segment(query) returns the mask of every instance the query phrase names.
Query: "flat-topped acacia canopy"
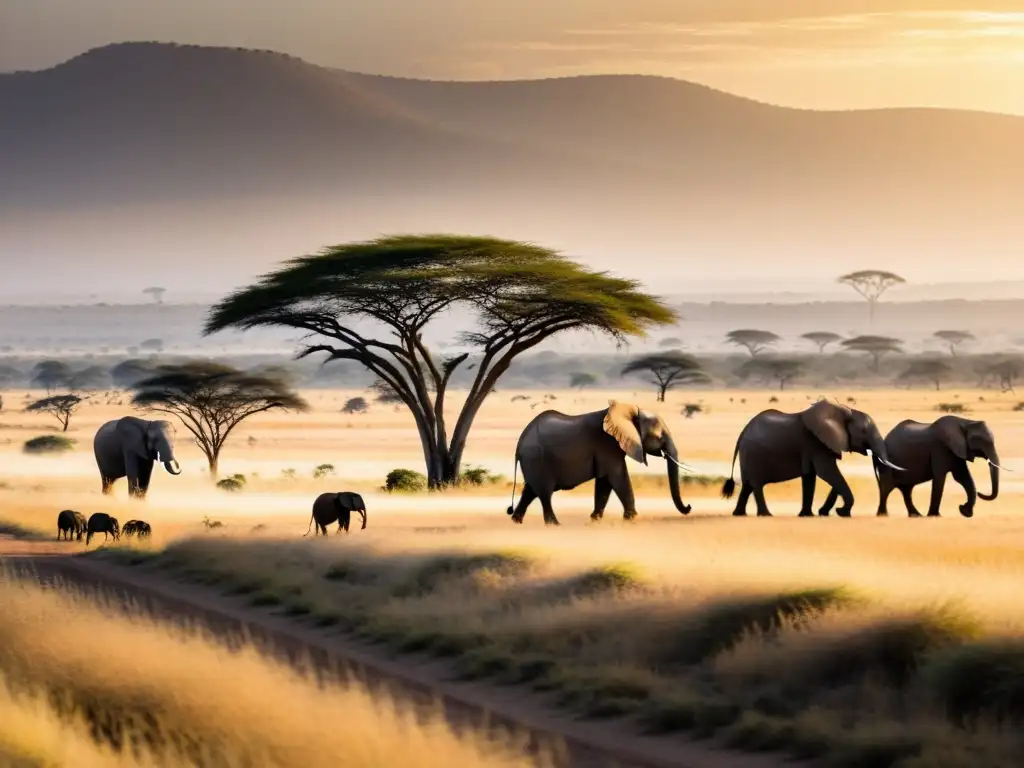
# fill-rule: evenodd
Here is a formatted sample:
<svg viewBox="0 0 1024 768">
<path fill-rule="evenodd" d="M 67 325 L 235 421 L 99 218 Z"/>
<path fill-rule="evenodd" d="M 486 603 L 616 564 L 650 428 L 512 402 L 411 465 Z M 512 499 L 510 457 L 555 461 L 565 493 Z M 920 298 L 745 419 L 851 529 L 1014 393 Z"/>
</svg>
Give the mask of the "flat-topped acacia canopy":
<svg viewBox="0 0 1024 768">
<path fill-rule="evenodd" d="M 563 331 L 587 329 L 619 338 L 644 335 L 649 326 L 676 322 L 675 312 L 640 290 L 637 282 L 588 269 L 547 248 L 524 242 L 472 236 L 428 234 L 394 236 L 327 247 L 318 253 L 293 259 L 252 285 L 230 295 L 212 309 L 204 331 L 207 335 L 228 328 L 247 329 L 262 326 L 283 326 L 306 331 L 312 336 L 300 356 L 326 351 L 330 359 L 358 360 L 392 388 L 414 415 L 423 445 L 431 487 L 458 482 L 462 453 L 472 421 L 487 395 L 516 356 Z M 461 334 L 462 342 L 474 347 L 479 355 L 475 375 L 449 441 L 443 399 L 452 373 L 470 357 L 468 353 L 446 358 L 435 357 L 422 341 L 422 330 L 440 313 L 457 305 L 471 309 L 475 317 L 474 326 Z M 364 335 L 345 325 L 358 317 L 373 320 L 387 329 L 377 336 Z"/>
</svg>

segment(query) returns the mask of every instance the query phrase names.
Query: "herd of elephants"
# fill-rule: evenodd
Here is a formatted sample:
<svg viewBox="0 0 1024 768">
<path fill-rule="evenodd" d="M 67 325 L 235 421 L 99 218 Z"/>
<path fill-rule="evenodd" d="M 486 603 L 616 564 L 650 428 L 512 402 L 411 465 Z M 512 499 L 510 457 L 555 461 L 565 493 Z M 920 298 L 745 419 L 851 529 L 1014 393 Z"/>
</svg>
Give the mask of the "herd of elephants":
<svg viewBox="0 0 1024 768">
<path fill-rule="evenodd" d="M 915 485 L 932 482 L 928 516 L 938 516 L 946 477 L 950 473 L 966 492 L 966 501 L 958 507 L 963 517 L 973 517 L 976 499 L 993 500 L 998 496 L 1000 465 L 993 434 L 985 422 L 947 414 L 930 423 L 904 419 L 883 438 L 870 414 L 822 398 L 797 414 L 768 409 L 756 414 L 742 430 L 735 445 L 731 473 L 722 488 L 722 495 L 730 499 L 736 492 L 735 467 L 739 457 L 740 489 L 733 516 L 745 516 L 748 499 L 753 495 L 759 516 L 770 516 L 764 495 L 764 485 L 802 479 L 801 517 L 811 517 L 816 480 L 821 477 L 832 489 L 817 515 L 827 516 L 840 498 L 837 516 L 850 517 L 855 498 L 837 463 L 845 452 L 871 456 L 879 491 L 878 516 L 887 515 L 887 500 L 894 488 L 900 490 L 910 517 L 920 516 L 910 496 Z M 646 465 L 648 455 L 666 459 L 670 493 L 676 509 L 684 515 L 692 511 L 680 496 L 679 469 L 686 469 L 663 417 L 632 404 L 613 400 L 602 410 L 572 416 L 550 409 L 535 416 L 522 431 L 516 447 L 513 497 L 520 467 L 524 481 L 518 503 L 506 510 L 514 523 L 521 523 L 530 504 L 539 499 L 545 524 L 559 525 L 550 500 L 555 491 L 571 489 L 591 480 L 595 481 L 593 520 L 600 520 L 613 490 L 622 504 L 626 521 L 636 517 L 635 499 L 625 457 Z M 145 499 L 156 460 L 173 476 L 181 471 L 174 456 L 173 429 L 169 422 L 127 416 L 103 424 L 94 437 L 94 451 L 104 494 L 109 494 L 115 481 L 126 476 L 131 498 Z M 145 521 L 131 520 L 121 529 L 116 518 L 98 512 L 86 520 L 80 513 L 65 509 L 58 517 L 58 536 L 87 538 L 99 533 L 119 539 L 120 534 L 148 536 L 152 529 Z M 337 531 L 348 530 L 352 512 L 358 512 L 366 528 L 366 507 L 359 493 L 323 493 L 314 501 L 310 525 L 316 522 L 316 533 L 327 536 L 327 525 L 338 523 Z M 990 464 L 991 494 L 978 493 L 967 464 L 977 458 Z"/>
</svg>

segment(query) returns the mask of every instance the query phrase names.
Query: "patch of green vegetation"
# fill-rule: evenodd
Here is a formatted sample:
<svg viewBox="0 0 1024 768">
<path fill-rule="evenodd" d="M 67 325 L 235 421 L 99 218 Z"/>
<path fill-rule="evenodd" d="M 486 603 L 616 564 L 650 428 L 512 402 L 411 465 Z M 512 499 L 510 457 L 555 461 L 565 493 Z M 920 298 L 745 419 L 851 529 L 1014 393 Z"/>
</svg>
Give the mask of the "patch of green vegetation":
<svg viewBox="0 0 1024 768">
<path fill-rule="evenodd" d="M 395 586 L 392 593 L 397 597 L 409 597 L 420 596 L 436 590 L 442 582 L 466 579 L 486 570 L 502 577 L 511 577 L 521 575 L 531 567 L 533 561 L 525 554 L 513 552 L 495 552 L 482 554 L 451 554 L 432 558 L 412 573 L 408 580 Z"/>
<path fill-rule="evenodd" d="M 245 488 L 247 481 L 245 475 L 239 473 L 222 479 L 217 482 L 216 487 L 227 492 L 239 492 Z"/>
<path fill-rule="evenodd" d="M 427 479 L 425 475 L 410 469 L 398 468 L 389 472 L 385 480 L 384 490 L 390 493 L 394 492 L 413 493 L 425 491 L 427 488 Z"/>
<path fill-rule="evenodd" d="M 23 445 L 23 452 L 27 454 L 57 454 L 67 452 L 74 449 L 75 441 L 62 435 L 43 435 L 27 440 Z"/>
<path fill-rule="evenodd" d="M 990 642 L 972 642 L 950 647 L 935 654 L 922 672 L 923 682 L 953 723 L 964 726 L 984 715 L 998 721 L 1018 724 L 1024 721 L 1024 642 L 1016 638 Z"/>
</svg>

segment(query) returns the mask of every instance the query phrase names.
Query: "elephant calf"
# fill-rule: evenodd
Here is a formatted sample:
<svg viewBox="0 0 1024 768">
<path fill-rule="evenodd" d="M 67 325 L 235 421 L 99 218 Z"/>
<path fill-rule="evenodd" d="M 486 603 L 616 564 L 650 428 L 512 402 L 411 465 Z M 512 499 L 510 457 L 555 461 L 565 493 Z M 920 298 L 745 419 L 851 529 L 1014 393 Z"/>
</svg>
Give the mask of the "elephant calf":
<svg viewBox="0 0 1024 768">
<path fill-rule="evenodd" d="M 103 531 L 105 542 L 110 535 L 116 542 L 120 537 L 120 529 L 117 519 L 104 513 L 94 513 L 88 520 L 87 527 L 86 544 L 89 544 L 93 535 Z"/>
<path fill-rule="evenodd" d="M 129 537 L 136 535 L 140 538 L 146 538 L 150 536 L 152 531 L 150 524 L 145 521 L 132 519 L 126 522 L 121 531 L 124 535 Z"/>
<path fill-rule="evenodd" d="M 65 540 L 70 540 L 73 533 L 77 541 L 81 541 L 86 531 L 87 525 L 85 517 L 79 512 L 72 510 L 64 510 L 59 513 L 57 521 L 57 526 L 58 530 L 57 539 L 61 541 L 61 535 L 63 532 Z"/>
<path fill-rule="evenodd" d="M 367 524 L 366 506 L 360 494 L 352 492 L 339 492 L 335 493 L 325 493 L 318 496 L 313 505 L 310 524 L 304 537 L 308 535 L 315 521 L 318 535 L 322 532 L 325 537 L 327 533 L 326 526 L 336 521 L 338 525 L 337 533 L 344 529 L 348 533 L 352 511 L 358 512 L 362 518 L 361 529 L 365 529 Z"/>
</svg>

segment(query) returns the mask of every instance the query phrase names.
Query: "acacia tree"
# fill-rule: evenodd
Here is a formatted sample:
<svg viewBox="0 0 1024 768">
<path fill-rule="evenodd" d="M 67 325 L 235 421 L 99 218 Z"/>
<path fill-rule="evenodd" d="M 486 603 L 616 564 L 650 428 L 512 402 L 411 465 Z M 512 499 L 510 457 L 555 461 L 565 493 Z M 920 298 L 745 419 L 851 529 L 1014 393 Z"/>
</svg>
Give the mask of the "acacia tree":
<svg viewBox="0 0 1024 768">
<path fill-rule="evenodd" d="M 587 372 L 575 372 L 570 375 L 570 380 L 569 384 L 571 388 L 582 390 L 582 388 L 595 385 L 598 380 L 594 374 Z"/>
<path fill-rule="evenodd" d="M 34 366 L 31 377 L 31 386 L 44 388 L 49 395 L 56 389 L 67 387 L 73 375 L 71 368 L 65 362 L 54 360 L 44 360 Z"/>
<path fill-rule="evenodd" d="M 775 344 L 782 339 L 773 332 L 753 329 L 740 329 L 729 332 L 726 336 L 727 343 L 745 347 L 753 358 L 765 348 Z"/>
<path fill-rule="evenodd" d="M 878 373 L 881 357 L 888 353 L 902 353 L 902 341 L 891 337 L 867 335 L 862 335 L 843 341 L 841 345 L 851 351 L 867 353 L 872 359 L 872 370 Z"/>
<path fill-rule="evenodd" d="M 41 412 L 54 416 L 62 426 L 62 431 L 67 432 L 70 420 L 74 412 L 83 401 L 81 397 L 71 394 L 53 396 L 41 399 L 30 404 L 25 410 L 29 412 Z"/>
<path fill-rule="evenodd" d="M 838 334 L 832 332 L 822 331 L 813 331 L 802 335 L 801 338 L 813 342 L 818 348 L 819 354 L 822 354 L 828 345 L 841 341 L 842 337 Z"/>
<path fill-rule="evenodd" d="M 499 379 L 518 356 L 557 334 L 578 329 L 602 332 L 621 342 L 626 336 L 643 336 L 650 325 L 675 323 L 677 314 L 654 298 L 639 291 L 636 282 L 588 270 L 547 248 L 525 243 L 481 237 L 435 234 L 395 236 L 329 247 L 316 254 L 293 259 L 281 269 L 224 299 L 212 309 L 203 333 L 209 334 L 223 329 L 283 326 L 307 332 L 311 338 L 298 357 L 325 352 L 329 359 L 358 361 L 395 391 L 413 416 L 422 445 L 430 488 L 458 483 L 464 449 L 474 418 Z M 447 420 L 444 405 L 452 375 L 469 357 L 469 352 L 446 357 L 434 355 L 422 338 L 431 321 L 457 306 L 476 314 L 473 329 L 462 334 L 462 341 L 477 351 L 472 383 L 452 428 Z M 378 333 L 356 329 L 353 323 L 362 320 L 378 329 Z"/>
<path fill-rule="evenodd" d="M 951 356 L 955 357 L 957 353 L 956 349 L 959 345 L 975 340 L 974 335 L 968 331 L 958 330 L 939 330 L 932 335 L 944 342 L 948 347 Z"/>
<path fill-rule="evenodd" d="M 867 300 L 869 308 L 869 323 L 873 323 L 876 305 L 882 294 L 895 285 L 906 283 L 904 278 L 894 273 L 881 270 L 863 270 L 845 274 L 838 278 L 838 282 L 850 286 Z"/>
<path fill-rule="evenodd" d="M 756 358 L 745 362 L 736 373 L 745 380 L 751 377 L 755 377 L 778 383 L 780 392 L 784 390 L 786 385 L 800 376 L 804 370 L 804 364 L 801 360 L 786 358 Z"/>
<path fill-rule="evenodd" d="M 705 383 L 711 381 L 696 359 L 678 350 L 673 350 L 668 352 L 645 355 L 633 360 L 622 368 L 621 375 L 646 374 L 649 382 L 656 386 L 658 390 L 657 401 L 664 402 L 667 391 L 684 384 Z"/>
<path fill-rule="evenodd" d="M 937 391 L 941 389 L 941 383 L 951 375 L 952 369 L 950 365 L 942 360 L 931 359 L 913 361 L 909 367 L 898 377 L 903 381 L 924 380 L 933 383 Z"/>
<path fill-rule="evenodd" d="M 983 364 L 978 370 L 980 378 L 978 386 L 984 386 L 991 379 L 995 379 L 1003 392 L 1015 392 L 1014 384 L 1024 372 L 1024 360 L 1014 356 Z"/>
<path fill-rule="evenodd" d="M 177 416 L 192 435 L 207 459 L 211 476 L 216 480 L 221 451 L 229 435 L 240 422 L 256 414 L 276 409 L 302 411 L 309 409 L 307 403 L 281 379 L 272 376 L 256 375 L 214 362 L 200 361 L 177 365 L 160 366 L 154 374 L 135 383 L 131 388 L 135 390 L 132 400 L 134 406 Z"/>
<path fill-rule="evenodd" d="M 5 389 L 24 378 L 24 374 L 18 369 L 12 366 L 4 364 L 0 364 L 0 389 Z"/>
</svg>

